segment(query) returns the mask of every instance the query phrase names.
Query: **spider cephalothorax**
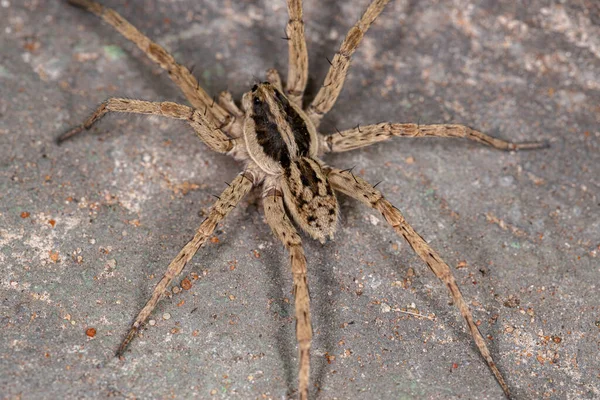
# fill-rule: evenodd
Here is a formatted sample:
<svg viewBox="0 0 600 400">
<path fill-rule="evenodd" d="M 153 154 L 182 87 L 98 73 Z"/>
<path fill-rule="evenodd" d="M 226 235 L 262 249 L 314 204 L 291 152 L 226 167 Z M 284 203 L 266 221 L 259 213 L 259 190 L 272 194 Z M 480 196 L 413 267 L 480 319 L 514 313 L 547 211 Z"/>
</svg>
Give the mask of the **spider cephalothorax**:
<svg viewBox="0 0 600 400">
<path fill-rule="evenodd" d="M 299 347 L 299 398 L 306 399 L 309 391 L 309 365 L 312 331 L 310 315 L 306 260 L 301 239 L 288 215 L 313 238 L 322 241 L 333 236 L 338 216 L 338 207 L 334 191 L 342 192 L 381 212 L 386 220 L 448 288 L 453 300 L 465 320 L 476 345 L 508 398 L 509 389 L 495 363 L 447 264 L 408 223 L 400 212 L 373 186 L 351 172 L 327 166 L 317 158 L 326 153 L 353 150 L 397 136 L 425 136 L 466 138 L 503 150 L 533 149 L 543 147 L 544 143 L 533 142 L 517 144 L 494 138 L 465 126 L 452 124 L 426 125 L 410 123 L 383 123 L 358 127 L 326 136 L 318 132 L 320 120 L 333 106 L 343 86 L 352 56 L 369 27 L 381 12 L 389 0 L 373 0 L 357 23 L 351 28 L 331 62 L 331 66 L 322 86 L 311 103 L 303 110 L 303 97 L 308 75 L 308 65 L 301 0 L 287 0 L 289 19 L 286 30 L 289 47 L 289 67 L 285 90 L 276 70 L 267 71 L 267 81 L 256 85 L 243 96 L 241 110 L 227 91 L 221 94 L 216 102 L 203 90 L 188 69 L 179 64 L 160 46 L 150 40 L 114 11 L 90 0 L 67 0 L 72 4 L 95 13 L 133 42 L 151 59 L 160 65 L 184 94 L 193 107 L 173 103 L 111 98 L 104 102 L 84 123 L 61 136 L 59 143 L 89 127 L 109 112 L 152 114 L 186 121 L 200 138 L 211 150 L 232 156 L 243 163 L 243 170 L 220 196 L 194 236 L 173 260 L 148 301 L 135 320 L 116 354 L 122 355 L 173 280 L 214 231 L 217 225 L 254 186 L 262 189 L 265 218 L 277 237 L 289 251 L 294 286 L 296 330 Z"/>
</svg>

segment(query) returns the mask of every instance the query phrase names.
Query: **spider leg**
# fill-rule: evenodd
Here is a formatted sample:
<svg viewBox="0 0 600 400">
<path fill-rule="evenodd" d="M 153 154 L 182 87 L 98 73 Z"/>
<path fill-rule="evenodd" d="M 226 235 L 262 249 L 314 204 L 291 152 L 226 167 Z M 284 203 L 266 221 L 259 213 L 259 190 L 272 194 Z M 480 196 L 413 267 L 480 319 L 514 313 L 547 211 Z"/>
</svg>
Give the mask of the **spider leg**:
<svg viewBox="0 0 600 400">
<path fill-rule="evenodd" d="M 281 92 L 283 92 L 283 86 L 281 81 L 281 77 L 276 69 L 272 68 L 272 69 L 267 70 L 266 77 L 267 81 L 272 84 L 275 88 Z"/>
<path fill-rule="evenodd" d="M 361 18 L 348 32 L 339 50 L 330 63 L 331 65 L 327 74 L 323 85 L 310 105 L 307 110 L 307 114 L 317 128 L 322 118 L 334 105 L 343 87 L 350 63 L 351 57 L 359 45 L 370 26 L 382 11 L 389 0 L 374 0 L 365 11 Z"/>
<path fill-rule="evenodd" d="M 296 333 L 299 349 L 299 400 L 306 400 L 308 396 L 310 359 L 310 351 L 312 336 L 312 330 L 310 314 L 310 303 L 308 283 L 306 275 L 307 271 L 306 261 L 300 237 L 291 222 L 285 211 L 281 191 L 273 188 L 265 192 L 263 196 L 265 217 L 273 232 L 289 251 L 293 278 L 295 303 Z"/>
<path fill-rule="evenodd" d="M 302 4 L 302 0 L 287 0 L 289 20 L 286 27 L 286 32 L 288 43 L 289 62 L 288 69 L 288 75 L 286 85 L 286 94 L 289 99 L 298 106 L 302 107 L 302 99 L 308 77 L 308 54 L 305 40 L 304 27 Z"/>
<path fill-rule="evenodd" d="M 233 149 L 235 142 L 212 124 L 203 113 L 198 110 L 186 106 L 171 102 L 153 102 L 120 98 L 110 98 L 101 104 L 93 114 L 82 124 L 66 132 L 56 140 L 59 144 L 76 135 L 85 129 L 90 129 L 92 125 L 109 112 L 115 112 L 157 115 L 175 119 L 186 120 L 196 133 L 199 138 L 212 150 L 221 153 L 226 153 Z"/>
<path fill-rule="evenodd" d="M 248 172 L 244 172 L 236 177 L 219 197 L 218 201 L 214 205 L 205 221 L 201 224 L 193 238 L 187 243 L 175 258 L 171 261 L 166 272 L 154 289 L 151 297 L 136 318 L 126 336 L 119 347 L 116 354 L 117 357 L 122 356 L 131 340 L 132 340 L 144 322 L 154 309 L 168 286 L 175 277 L 180 274 L 183 269 L 216 228 L 217 224 L 231 211 L 250 190 L 253 186 L 254 176 Z"/>
<path fill-rule="evenodd" d="M 354 175 L 349 171 L 343 171 L 336 169 L 331 169 L 328 178 L 333 188 L 350 196 L 381 212 L 385 219 L 399 235 L 403 236 L 415 252 L 429 267 L 433 272 L 448 288 L 452 298 L 466 322 L 476 345 L 504 392 L 506 397 L 510 399 L 509 389 L 496 365 L 482 336 L 474 321 L 468 306 L 461 293 L 450 268 L 416 231 L 407 222 L 401 212 L 385 199 L 381 193 L 361 178 Z"/>
<path fill-rule="evenodd" d="M 228 136 L 234 139 L 242 138 L 243 134 L 243 129 L 244 113 L 237 105 L 233 99 L 232 94 L 228 91 L 224 91 L 219 94 L 218 99 L 218 104 L 226 110 L 232 117 L 229 124 L 225 127 L 221 129 L 228 134 Z"/>
<path fill-rule="evenodd" d="M 471 140 L 502 150 L 508 151 L 538 149 L 548 147 L 548 142 L 529 142 L 515 143 L 492 137 L 463 125 L 451 124 L 445 124 L 423 125 L 411 123 L 382 123 L 373 125 L 362 126 L 321 137 L 321 148 L 328 152 L 342 152 L 368 146 L 372 144 L 387 140 L 393 137 L 420 137 L 429 136 L 433 137 L 464 138 Z"/>
<path fill-rule="evenodd" d="M 219 105 L 223 107 L 227 112 L 235 118 L 244 118 L 244 113 L 236 104 L 231 93 L 228 91 L 224 91 L 219 94 L 218 101 Z"/>
<path fill-rule="evenodd" d="M 175 60 L 164 48 L 152 41 L 114 10 L 105 7 L 91 0 L 67 0 L 70 4 L 84 9 L 96 15 L 112 26 L 126 38 L 135 44 L 152 60 L 158 64 L 169 73 L 170 78 L 181 90 L 190 103 L 196 108 L 203 110 L 208 107 L 209 117 L 218 128 L 223 128 L 228 124 L 230 116 L 224 109 L 214 102 L 210 96 L 202 89 L 196 79 L 187 68 L 177 63 Z"/>
</svg>

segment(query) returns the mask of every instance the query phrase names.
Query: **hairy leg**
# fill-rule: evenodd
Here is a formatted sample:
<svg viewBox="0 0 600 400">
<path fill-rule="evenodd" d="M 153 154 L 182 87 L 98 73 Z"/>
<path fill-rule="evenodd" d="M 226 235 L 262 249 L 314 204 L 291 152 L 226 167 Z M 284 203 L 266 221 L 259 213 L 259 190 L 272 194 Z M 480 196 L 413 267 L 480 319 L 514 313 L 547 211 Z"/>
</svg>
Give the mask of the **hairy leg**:
<svg viewBox="0 0 600 400">
<path fill-rule="evenodd" d="M 235 118 L 244 118 L 244 113 L 236 104 L 231 93 L 228 91 L 224 91 L 219 94 L 218 100 L 218 104 L 222 107 L 231 115 Z"/>
<path fill-rule="evenodd" d="M 403 236 L 415 252 L 429 267 L 433 272 L 448 288 L 452 298 L 466 322 L 475 343 L 486 362 L 502 388 L 507 398 L 511 398 L 509 389 L 495 363 L 483 337 L 474 321 L 470 310 L 460 291 L 450 268 L 416 231 L 407 222 L 401 212 L 385 199 L 381 193 L 361 178 L 355 176 L 349 171 L 343 171 L 336 169 L 331 169 L 328 178 L 333 188 L 350 196 L 381 212 L 385 219 L 399 235 Z"/>
<path fill-rule="evenodd" d="M 308 396 L 310 361 L 310 351 L 312 336 L 312 329 L 310 315 L 310 302 L 308 286 L 306 275 L 307 271 L 306 261 L 300 237 L 291 222 L 285 211 L 281 191 L 273 188 L 265 192 L 263 200 L 266 220 L 279 240 L 283 243 L 289 252 L 293 279 L 295 303 L 296 329 L 296 334 L 299 347 L 299 396 L 300 400 L 306 400 Z"/>
<path fill-rule="evenodd" d="M 411 123 L 381 123 L 376 125 L 359 126 L 353 129 L 346 130 L 327 136 L 321 136 L 321 148 L 326 152 L 342 152 L 368 146 L 372 144 L 387 140 L 393 137 L 433 137 L 464 138 L 488 145 L 494 148 L 507 151 L 537 149 L 549 146 L 546 142 L 529 142 L 515 143 L 492 137 L 463 125 L 453 124 L 445 124 L 423 125 Z"/>
<path fill-rule="evenodd" d="M 186 106 L 171 102 L 153 102 L 120 98 L 110 98 L 100 105 L 96 111 L 82 124 L 66 132 L 57 139 L 57 143 L 61 143 L 84 130 L 85 129 L 90 129 L 92 125 L 109 112 L 135 113 L 140 114 L 158 115 L 175 119 L 186 120 L 192 127 L 200 139 L 210 148 L 214 151 L 221 153 L 226 153 L 234 148 L 234 141 L 217 128 L 207 119 L 203 113 L 198 110 Z"/>
<path fill-rule="evenodd" d="M 350 30 L 347 34 L 339 50 L 335 55 L 331 62 L 331 66 L 327 74 L 323 85 L 310 105 L 307 110 L 307 114 L 317 128 L 322 118 L 334 105 L 343 87 L 350 63 L 351 57 L 361 42 L 363 37 L 371 25 L 381 12 L 389 0 L 374 0 L 369 6 L 360 19 Z"/>
<path fill-rule="evenodd" d="M 219 128 L 223 128 L 227 126 L 230 116 L 224 109 L 214 102 L 211 98 L 200 86 L 196 79 L 187 68 L 177 63 L 173 57 L 162 47 L 149 39 L 114 10 L 105 7 L 91 0 L 68 0 L 69 3 L 93 13 L 115 28 L 121 34 L 135 44 L 152 60 L 157 63 L 168 72 L 171 79 L 181 90 L 188 100 L 194 107 L 202 110 L 207 109 L 208 118 Z"/>
<path fill-rule="evenodd" d="M 298 106 L 302 107 L 302 99 L 308 77 L 308 56 L 305 39 L 303 15 L 302 4 L 302 0 L 287 0 L 289 20 L 286 27 L 286 33 L 288 41 L 288 50 L 289 56 L 288 75 L 286 85 L 286 94 L 289 99 Z"/>
<path fill-rule="evenodd" d="M 283 86 L 281 81 L 281 77 L 276 69 L 272 68 L 272 69 L 267 70 L 266 77 L 268 82 L 272 84 L 278 90 L 283 93 Z"/>
<path fill-rule="evenodd" d="M 124 340 L 122 342 L 116 354 L 118 357 L 122 356 L 131 340 L 132 340 L 142 325 L 154 309 L 168 286 L 175 277 L 180 274 L 182 270 L 212 233 L 218 224 L 239 202 L 250 190 L 253 186 L 254 177 L 250 173 L 246 172 L 239 175 L 221 195 L 218 200 L 214 205 L 205 221 L 201 224 L 193 238 L 184 247 L 170 264 L 163 277 L 156 286 L 150 298 L 136 318 Z"/>
</svg>

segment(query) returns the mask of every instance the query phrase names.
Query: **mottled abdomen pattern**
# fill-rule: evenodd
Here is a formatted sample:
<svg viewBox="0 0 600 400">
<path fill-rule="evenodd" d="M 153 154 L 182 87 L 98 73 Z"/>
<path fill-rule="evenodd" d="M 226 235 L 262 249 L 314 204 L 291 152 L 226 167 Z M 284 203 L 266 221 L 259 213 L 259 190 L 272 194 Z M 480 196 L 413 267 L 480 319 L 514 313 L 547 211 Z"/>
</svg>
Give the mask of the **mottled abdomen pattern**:
<svg viewBox="0 0 600 400">
<path fill-rule="evenodd" d="M 319 161 L 306 157 L 302 157 L 291 163 L 281 178 L 281 186 L 284 193 L 285 203 L 297 224 L 312 237 L 324 242 L 327 237 L 333 238 L 338 216 L 338 207 L 336 198 Z"/>
</svg>

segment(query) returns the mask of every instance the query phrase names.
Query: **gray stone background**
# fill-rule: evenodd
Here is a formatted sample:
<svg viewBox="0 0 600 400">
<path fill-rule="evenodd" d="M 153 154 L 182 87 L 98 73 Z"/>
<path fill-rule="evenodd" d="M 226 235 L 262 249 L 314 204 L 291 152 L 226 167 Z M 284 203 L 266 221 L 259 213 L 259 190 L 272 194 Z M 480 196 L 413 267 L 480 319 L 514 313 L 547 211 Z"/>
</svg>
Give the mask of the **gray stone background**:
<svg viewBox="0 0 600 400">
<path fill-rule="evenodd" d="M 107 117 L 90 132 L 59 147 L 52 141 L 58 134 L 79 123 L 102 101 L 111 96 L 186 102 L 161 69 L 99 19 L 57 0 L 0 0 L 0 397 L 8 399 L 93 398 L 284 398 L 295 395 L 297 366 L 290 276 L 286 253 L 264 224 L 258 196 L 249 196 L 219 227 L 214 239 L 193 259 L 186 272 L 194 286 L 160 302 L 149 327 L 132 344 L 123 361 L 112 357 L 124 334 L 171 259 L 192 235 L 215 198 L 240 169 L 230 158 L 208 152 L 184 123 L 153 117 L 117 115 Z M 510 140 L 550 140 L 552 147 L 541 151 L 502 153 L 473 143 L 446 139 L 399 139 L 354 152 L 330 156 L 325 161 L 342 168 L 352 167 L 370 182 L 383 181 L 380 187 L 449 263 L 516 398 L 582 399 L 600 397 L 600 257 L 600 4 L 595 1 L 452 1 L 396 1 L 390 4 L 357 51 L 345 89 L 321 130 L 326 133 L 381 121 L 459 122 Z M 306 239 L 315 337 L 312 356 L 312 395 L 322 399 L 438 399 L 502 399 L 502 392 L 478 353 L 445 288 L 376 213 L 341 195 L 342 216 L 336 240 L 323 245 Z M 228 89 L 238 98 L 270 67 L 287 68 L 287 43 L 281 39 L 287 17 L 284 1 L 108 0 L 103 3 L 114 8 L 174 54 L 182 64 L 193 65 L 203 87 L 212 94 Z M 369 1 L 307 1 L 304 7 L 311 73 L 308 94 L 315 94 L 329 66 L 327 61 Z M 97 330 L 94 339 L 85 335 L 89 327 Z"/>
</svg>

